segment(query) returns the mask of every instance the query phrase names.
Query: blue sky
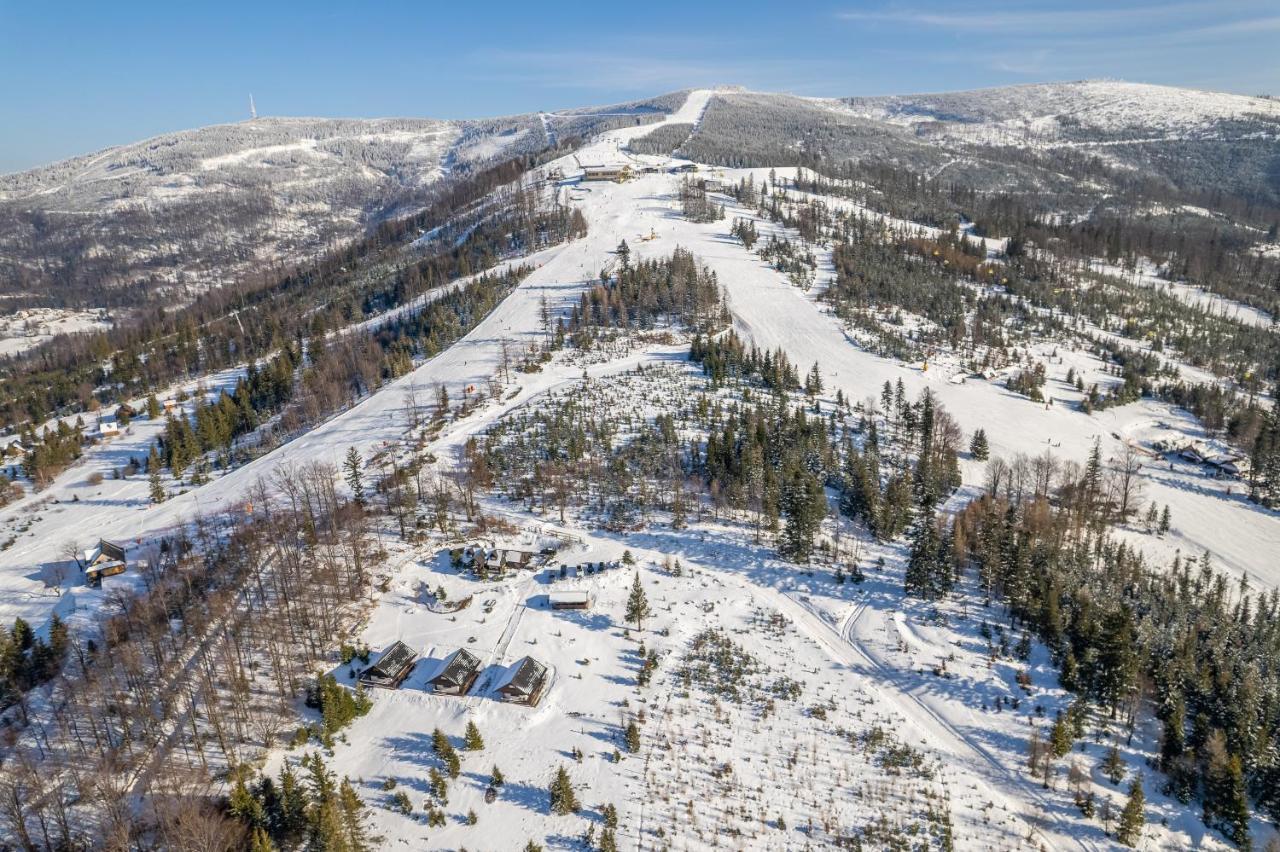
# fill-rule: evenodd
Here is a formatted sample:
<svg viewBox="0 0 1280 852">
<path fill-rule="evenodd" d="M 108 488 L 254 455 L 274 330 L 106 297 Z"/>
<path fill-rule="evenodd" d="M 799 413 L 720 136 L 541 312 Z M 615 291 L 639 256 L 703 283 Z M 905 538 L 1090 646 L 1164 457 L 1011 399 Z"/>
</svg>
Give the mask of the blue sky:
<svg viewBox="0 0 1280 852">
<path fill-rule="evenodd" d="M 500 2 L 496 0 L 340 3 L 310 2 L 59 2 L 55 0 L 0 0 L 0 172 L 12 171 L 172 130 L 243 119 L 251 91 L 262 115 L 474 117 L 615 101 L 692 86 L 722 83 L 811 95 L 852 95 L 934 91 L 1038 81 L 1108 77 L 1245 93 L 1280 92 L 1280 6 L 1273 0 L 1014 2 L 766 2 Z"/>
</svg>

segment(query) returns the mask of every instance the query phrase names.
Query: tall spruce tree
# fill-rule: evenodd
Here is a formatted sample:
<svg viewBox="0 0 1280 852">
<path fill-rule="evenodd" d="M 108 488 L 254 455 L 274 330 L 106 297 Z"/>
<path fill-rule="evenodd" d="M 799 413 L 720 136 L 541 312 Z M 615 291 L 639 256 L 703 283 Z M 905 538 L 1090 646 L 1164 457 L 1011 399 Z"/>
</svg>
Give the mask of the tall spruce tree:
<svg viewBox="0 0 1280 852">
<path fill-rule="evenodd" d="M 987 435 L 984 428 L 979 427 L 973 434 L 970 444 L 970 452 L 974 459 L 981 461 L 986 461 L 989 457 L 989 445 Z"/>
<path fill-rule="evenodd" d="M 1132 847 L 1136 846 L 1141 837 L 1142 831 L 1145 825 L 1145 797 L 1143 789 L 1143 779 L 1140 772 L 1130 784 L 1127 802 L 1121 814 L 1116 833 L 1116 839 L 1122 844 Z"/>
<path fill-rule="evenodd" d="M 796 467 L 782 489 L 782 509 L 786 522 L 782 535 L 779 550 L 784 557 L 797 563 L 807 563 L 812 556 L 815 536 L 826 514 L 826 497 L 821 483 L 814 474 L 805 469 Z"/>
<path fill-rule="evenodd" d="M 638 629 L 643 629 L 643 621 L 650 615 L 650 607 L 638 571 L 634 575 L 624 617 L 626 621 L 634 623 Z"/>
<path fill-rule="evenodd" d="M 550 799 L 549 804 L 550 809 L 553 814 L 562 816 L 579 811 L 580 806 L 570 778 L 564 766 L 560 766 L 549 788 Z"/>
<path fill-rule="evenodd" d="M 362 478 L 362 460 L 358 451 L 354 446 L 349 446 L 343 465 L 346 475 L 346 482 L 353 495 L 352 499 L 358 505 L 363 506 L 365 501 Z"/>
</svg>

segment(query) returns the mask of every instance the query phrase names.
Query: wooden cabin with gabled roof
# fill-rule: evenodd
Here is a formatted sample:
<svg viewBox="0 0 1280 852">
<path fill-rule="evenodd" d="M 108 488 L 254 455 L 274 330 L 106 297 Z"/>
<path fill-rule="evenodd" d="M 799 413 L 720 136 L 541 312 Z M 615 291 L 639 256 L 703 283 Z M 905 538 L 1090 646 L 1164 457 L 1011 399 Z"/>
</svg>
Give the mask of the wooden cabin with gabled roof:
<svg viewBox="0 0 1280 852">
<path fill-rule="evenodd" d="M 511 667 L 503 680 L 495 689 L 504 702 L 536 706 L 541 697 L 547 681 L 547 666 L 526 655 Z"/>
<path fill-rule="evenodd" d="M 86 582 L 93 587 L 101 587 L 102 577 L 113 576 L 124 573 L 127 565 L 125 545 L 105 539 L 100 539 L 97 545 L 83 553 L 83 560 Z"/>
<path fill-rule="evenodd" d="M 445 695 L 465 695 L 472 687 L 479 674 L 480 662 L 478 657 L 465 649 L 459 649 L 449 656 L 439 672 L 427 682 L 434 693 Z"/>
<path fill-rule="evenodd" d="M 359 682 L 370 686 L 394 689 L 399 687 L 412 671 L 418 659 L 417 653 L 403 642 L 397 640 L 381 652 L 376 660 L 359 674 Z"/>
</svg>

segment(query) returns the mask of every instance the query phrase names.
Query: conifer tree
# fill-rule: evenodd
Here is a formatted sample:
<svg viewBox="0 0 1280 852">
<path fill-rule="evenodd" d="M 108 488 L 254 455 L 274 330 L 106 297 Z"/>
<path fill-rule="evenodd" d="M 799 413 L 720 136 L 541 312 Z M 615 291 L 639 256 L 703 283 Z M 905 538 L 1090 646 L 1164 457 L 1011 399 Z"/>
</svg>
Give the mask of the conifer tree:
<svg viewBox="0 0 1280 852">
<path fill-rule="evenodd" d="M 1113 744 L 1109 749 L 1105 758 L 1102 766 L 1104 773 L 1113 785 L 1120 783 L 1126 773 L 1126 768 L 1117 745 Z"/>
<path fill-rule="evenodd" d="M 779 548 L 781 555 L 794 562 L 807 563 L 812 555 L 815 536 L 826 513 L 826 497 L 821 484 L 813 474 L 802 468 L 795 468 L 783 489 L 782 496 L 782 509 L 786 521 Z"/>
<path fill-rule="evenodd" d="M 806 378 L 805 387 L 806 394 L 811 398 L 815 397 L 823 391 L 823 383 L 818 363 L 816 361 L 812 367 Z"/>
<path fill-rule="evenodd" d="M 989 445 L 987 436 L 984 428 L 978 428 L 973 434 L 970 445 L 970 452 L 973 457 L 980 461 L 986 461 L 989 457 Z"/>
<path fill-rule="evenodd" d="M 1116 832 L 1116 837 L 1119 842 L 1127 846 L 1135 847 L 1140 839 L 1145 823 L 1145 799 L 1143 789 L 1141 772 L 1130 783 L 1128 799 L 1120 817 Z"/>
<path fill-rule="evenodd" d="M 344 777 L 339 787 L 338 800 L 345 832 L 346 848 L 352 852 L 364 852 L 372 847 L 368 837 L 365 823 L 367 808 L 356 792 L 349 779 Z"/>
<path fill-rule="evenodd" d="M 643 622 L 650 614 L 650 607 L 638 571 L 634 575 L 633 582 L 626 606 L 625 621 L 636 623 L 637 629 L 642 629 Z"/>
<path fill-rule="evenodd" d="M 354 446 L 349 446 L 343 465 L 346 472 L 346 482 L 352 493 L 354 502 L 360 506 L 364 506 L 365 502 L 361 472 L 362 462 L 359 452 Z"/>
<path fill-rule="evenodd" d="M 1061 759 L 1070 751 L 1073 741 L 1073 735 L 1071 723 L 1067 714 L 1058 713 L 1050 733 L 1050 745 L 1054 756 Z"/>
<path fill-rule="evenodd" d="M 265 829 L 259 827 L 253 829 L 250 838 L 248 848 L 249 852 L 273 852 L 276 848 Z"/>
<path fill-rule="evenodd" d="M 632 753 L 638 753 L 640 749 L 640 732 L 638 726 L 633 719 L 628 724 L 625 731 L 625 741 L 628 751 Z"/>
<path fill-rule="evenodd" d="M 567 771 L 562 765 L 558 770 L 550 786 L 550 809 L 553 814 L 562 816 L 579 811 L 580 806 Z"/>
<path fill-rule="evenodd" d="M 267 823 L 267 814 L 263 803 L 251 793 L 244 780 L 243 775 L 238 775 L 228 798 L 228 810 L 231 815 L 243 822 L 255 832 L 266 827 Z"/>
<path fill-rule="evenodd" d="M 939 535 L 936 520 L 927 516 L 921 518 L 914 536 L 904 580 L 904 591 L 908 594 L 931 600 L 937 600 L 950 591 L 952 584 L 952 570 L 947 539 Z"/>
<path fill-rule="evenodd" d="M 473 720 L 469 720 L 466 727 L 464 738 L 464 746 L 467 750 L 474 751 L 484 750 L 484 743 L 479 730 Z"/>
<path fill-rule="evenodd" d="M 166 495 L 160 471 L 161 461 L 156 449 L 153 445 L 149 454 L 147 463 L 149 482 L 149 496 L 152 503 L 157 505 L 165 500 Z"/>
<path fill-rule="evenodd" d="M 306 830 L 307 822 L 307 795 L 294 769 L 286 762 L 281 771 L 279 789 L 279 800 L 278 817 L 273 817 L 272 823 L 275 828 L 272 835 L 284 846 L 289 846 L 299 841 Z"/>
</svg>

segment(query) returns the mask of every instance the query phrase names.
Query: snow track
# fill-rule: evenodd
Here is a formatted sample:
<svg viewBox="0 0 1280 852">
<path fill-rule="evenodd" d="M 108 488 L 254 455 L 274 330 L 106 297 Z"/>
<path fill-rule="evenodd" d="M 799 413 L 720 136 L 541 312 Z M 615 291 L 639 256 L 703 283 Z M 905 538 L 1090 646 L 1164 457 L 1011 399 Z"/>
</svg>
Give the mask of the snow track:
<svg viewBox="0 0 1280 852">
<path fill-rule="evenodd" d="M 867 607 L 864 603 L 854 609 L 838 628 L 834 626 L 802 596 L 770 588 L 760 588 L 763 595 L 790 618 L 808 637 L 826 650 L 832 659 L 871 681 L 872 689 L 926 736 L 931 745 L 941 748 L 963 763 L 965 767 L 992 785 L 990 790 L 1015 790 L 1020 797 L 1019 801 L 1009 797 L 1013 808 L 1050 849 L 1098 850 L 1106 848 L 1071 833 L 1059 830 L 1057 825 L 1041 816 L 1056 811 L 1056 805 L 1040 793 L 1036 785 L 1005 766 L 981 744 L 966 735 L 933 709 L 917 695 L 898 686 L 900 675 L 881 663 L 861 648 L 852 630 Z M 1030 799 L 1035 807 L 1030 809 L 1024 799 Z"/>
</svg>

